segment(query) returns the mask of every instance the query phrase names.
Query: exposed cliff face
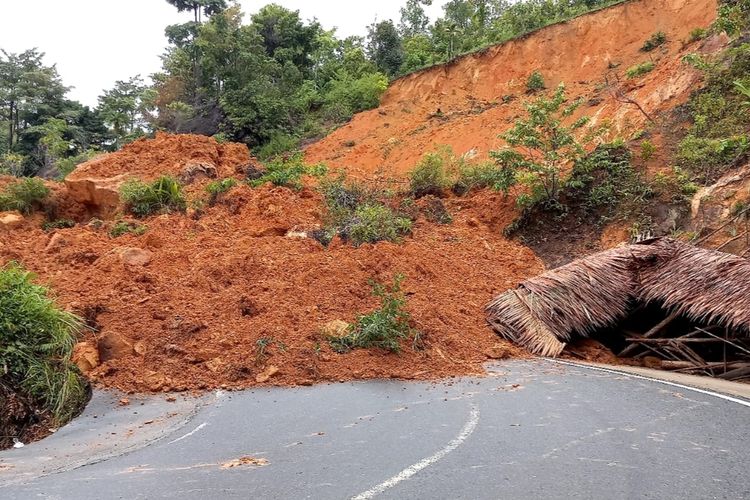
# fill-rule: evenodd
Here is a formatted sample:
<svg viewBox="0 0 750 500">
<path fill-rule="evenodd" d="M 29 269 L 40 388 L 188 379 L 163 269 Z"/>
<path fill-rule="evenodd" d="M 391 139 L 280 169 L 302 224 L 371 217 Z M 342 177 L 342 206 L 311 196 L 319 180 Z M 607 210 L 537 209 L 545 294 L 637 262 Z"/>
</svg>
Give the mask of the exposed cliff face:
<svg viewBox="0 0 750 500">
<path fill-rule="evenodd" d="M 565 82 L 570 98 L 582 97 L 588 102 L 578 112 L 592 117 L 595 124 L 610 124 L 611 136 L 625 135 L 641 128 L 647 119 L 637 106 L 619 101 L 615 94 L 620 93 L 635 101 L 650 115 L 684 102 L 699 80 L 699 74 L 681 62 L 683 54 L 720 46 L 721 41 L 688 43 L 691 30 L 709 25 L 716 17 L 716 0 L 635 0 L 542 29 L 534 33 L 459 59 L 451 63 L 406 76 L 393 83 L 383 98 L 380 108 L 359 114 L 349 123 L 307 150 L 308 159 L 347 168 L 354 175 L 370 174 L 381 170 L 388 174 L 400 174 L 412 168 L 420 156 L 440 145 L 450 145 L 457 154 L 473 153 L 481 157 L 501 144 L 498 135 L 508 129 L 523 110 L 527 77 L 535 70 L 542 72 L 548 89 Z M 624 73 L 630 66 L 652 60 L 656 69 L 642 77 L 628 80 Z M 650 53 L 640 51 L 645 40 L 659 30 L 667 34 L 668 42 Z"/>
</svg>

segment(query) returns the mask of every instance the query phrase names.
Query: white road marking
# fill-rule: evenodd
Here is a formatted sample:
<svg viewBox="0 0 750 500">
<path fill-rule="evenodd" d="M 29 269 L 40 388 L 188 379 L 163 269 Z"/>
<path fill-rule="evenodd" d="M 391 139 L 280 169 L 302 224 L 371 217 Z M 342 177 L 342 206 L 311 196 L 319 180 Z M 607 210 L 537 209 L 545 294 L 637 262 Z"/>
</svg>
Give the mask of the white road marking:
<svg viewBox="0 0 750 500">
<path fill-rule="evenodd" d="M 748 407 L 750 407 L 750 402 L 737 398 L 708 390 L 701 389 L 673 382 L 659 379 L 606 368 L 592 366 L 549 358 L 543 358 L 549 361 L 559 364 L 565 365 L 613 374 L 625 376 L 631 378 L 645 380 L 683 389 L 715 397 L 738 404 Z"/>
<path fill-rule="evenodd" d="M 460 446 L 475 430 L 479 421 L 479 410 L 476 405 L 472 405 L 469 418 L 461 430 L 457 437 L 452 440 L 448 445 L 436 453 L 410 466 L 391 478 L 380 484 L 352 498 L 352 500 L 365 500 L 370 499 L 383 492 L 408 479 L 427 467 L 437 462 Z"/>
<path fill-rule="evenodd" d="M 169 442 L 168 444 L 173 444 L 178 442 L 186 438 L 191 436 L 202 429 L 208 425 L 208 424 L 204 422 L 198 426 L 192 431 L 174 440 Z"/>
</svg>

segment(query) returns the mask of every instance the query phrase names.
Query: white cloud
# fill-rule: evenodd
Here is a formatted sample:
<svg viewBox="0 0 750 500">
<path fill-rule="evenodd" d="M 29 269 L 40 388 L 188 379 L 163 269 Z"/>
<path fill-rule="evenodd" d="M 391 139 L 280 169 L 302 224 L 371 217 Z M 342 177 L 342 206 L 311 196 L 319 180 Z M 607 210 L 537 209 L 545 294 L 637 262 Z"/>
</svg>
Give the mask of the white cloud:
<svg viewBox="0 0 750 500">
<path fill-rule="evenodd" d="M 26 0 L 19 2 L 4 2 L 2 10 L 4 20 L 0 35 L 0 48 L 15 53 L 34 47 L 46 53 L 46 64 L 56 64 L 65 84 L 76 87 L 69 93 L 70 97 L 92 106 L 96 105 L 98 96 L 103 89 L 111 88 L 116 80 L 123 80 L 138 74 L 146 76 L 159 70 L 161 65 L 159 57 L 167 46 L 163 30 L 167 25 L 189 20 L 189 14 L 180 14 L 164 0 Z M 279 4 L 298 11 L 304 19 L 317 18 L 326 29 L 337 27 L 340 36 L 364 35 L 366 28 L 375 18 L 399 20 L 399 9 L 406 0 L 380 0 L 376 2 L 365 2 L 358 0 L 275 0 Z M 243 10 L 247 13 L 256 11 L 269 2 L 256 0 L 240 0 Z M 440 7 L 446 0 L 437 0 L 429 10 L 433 16 L 440 13 Z"/>
</svg>

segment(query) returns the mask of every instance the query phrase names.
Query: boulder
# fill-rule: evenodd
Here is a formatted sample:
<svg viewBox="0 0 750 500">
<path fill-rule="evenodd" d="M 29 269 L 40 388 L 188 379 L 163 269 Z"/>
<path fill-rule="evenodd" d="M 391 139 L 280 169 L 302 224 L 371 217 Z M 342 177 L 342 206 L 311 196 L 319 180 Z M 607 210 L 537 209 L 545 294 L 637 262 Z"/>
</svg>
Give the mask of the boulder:
<svg viewBox="0 0 750 500">
<path fill-rule="evenodd" d="M 148 265 L 153 260 L 153 253 L 144 249 L 129 247 L 120 247 L 115 250 L 123 263 L 129 266 L 140 267 Z"/>
<path fill-rule="evenodd" d="M 89 342 L 79 342 L 74 347 L 72 358 L 73 363 L 75 363 L 82 373 L 87 374 L 100 365 L 100 357 L 99 352 L 96 346 Z"/>
<path fill-rule="evenodd" d="M 0 230 L 14 230 L 24 225 L 25 219 L 20 213 L 16 212 L 8 212 L 0 214 Z"/>
<path fill-rule="evenodd" d="M 322 334 L 327 337 L 341 337 L 345 335 L 350 327 L 350 324 L 344 321 L 340 320 L 334 320 L 329 322 L 322 326 L 321 331 Z"/>
<path fill-rule="evenodd" d="M 86 175 L 85 170 L 77 170 L 66 176 L 65 183 L 70 197 L 77 202 L 90 207 L 94 207 L 97 212 L 105 216 L 113 214 L 117 209 L 120 203 L 119 190 L 122 185 L 131 177 L 128 173 L 106 178 L 99 178 Z"/>
<path fill-rule="evenodd" d="M 121 334 L 113 332 L 104 335 L 100 340 L 98 344 L 98 349 L 99 359 L 103 362 L 130 356 L 134 354 L 135 352 L 133 345 L 129 339 Z"/>
</svg>

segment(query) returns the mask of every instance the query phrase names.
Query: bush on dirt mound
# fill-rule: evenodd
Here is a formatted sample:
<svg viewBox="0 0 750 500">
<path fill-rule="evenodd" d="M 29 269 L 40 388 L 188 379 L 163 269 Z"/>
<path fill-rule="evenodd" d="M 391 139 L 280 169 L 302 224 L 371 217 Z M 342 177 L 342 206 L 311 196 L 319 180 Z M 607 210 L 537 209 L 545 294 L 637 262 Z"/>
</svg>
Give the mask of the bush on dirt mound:
<svg viewBox="0 0 750 500">
<path fill-rule="evenodd" d="M 71 358 L 77 335 L 83 326 L 81 320 L 73 314 L 60 310 L 49 296 L 47 288 L 31 283 L 34 276 L 15 263 L 11 263 L 0 269 L 0 374 L 0 415 L 4 416 L 0 424 L 8 424 L 15 419 L 14 415 L 20 418 L 37 418 L 22 408 L 30 406 L 39 409 L 41 413 L 50 415 L 53 425 L 62 425 L 80 412 L 87 400 L 87 383 L 71 362 Z M 0 434 L 5 440 L 14 437 L 5 427 L 0 427 Z"/>
</svg>

